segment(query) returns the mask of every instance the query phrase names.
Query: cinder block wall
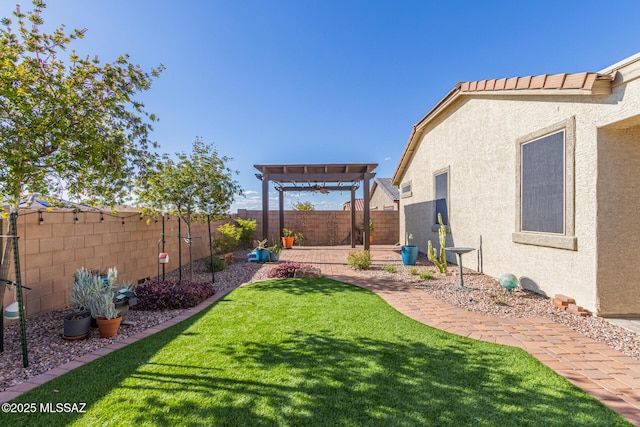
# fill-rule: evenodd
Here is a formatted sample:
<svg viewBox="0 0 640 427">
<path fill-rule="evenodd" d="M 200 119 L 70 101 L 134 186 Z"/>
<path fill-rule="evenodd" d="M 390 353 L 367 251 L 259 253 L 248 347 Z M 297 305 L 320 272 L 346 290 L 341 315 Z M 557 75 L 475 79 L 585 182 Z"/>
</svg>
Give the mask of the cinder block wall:
<svg viewBox="0 0 640 427">
<path fill-rule="evenodd" d="M 23 285 L 33 288 L 26 295 L 26 311 L 28 316 L 63 308 L 69 304 L 68 294 L 72 286 L 74 273 L 79 267 L 96 268 L 117 267 L 119 282 L 131 281 L 135 284 L 141 279 L 157 276 L 158 272 L 158 253 L 162 230 L 162 220 L 148 222 L 134 212 L 126 212 L 113 216 L 106 214 L 101 215 L 97 212 L 81 212 L 76 215 L 72 212 L 41 212 L 43 221 L 39 221 L 38 211 L 21 209 L 18 219 L 18 228 L 21 276 Z M 164 267 L 167 272 L 177 269 L 179 265 L 178 248 L 178 218 L 166 216 L 165 225 L 165 252 L 170 253 L 170 262 Z M 193 239 L 193 258 L 198 259 L 209 255 L 207 224 L 193 224 L 192 235 L 203 237 Z M 187 265 L 189 260 L 187 243 L 182 241 L 182 264 Z M 5 307 L 14 300 L 14 287 L 5 292 L 4 303 Z M 8 278 L 15 280 L 12 255 Z M 8 220 L 3 220 L 3 233 L 8 234 Z M 187 236 L 186 224 L 182 222 L 181 235 Z M 212 232 L 218 226 L 212 223 Z"/>
<path fill-rule="evenodd" d="M 350 244 L 351 215 L 350 211 L 325 211 L 321 210 L 309 211 L 300 211 L 286 210 L 284 214 L 284 227 L 289 229 L 295 233 L 301 232 L 304 236 L 304 245 L 311 246 L 321 246 L 344 245 Z M 371 234 L 374 238 L 374 244 L 394 244 L 399 242 L 399 211 L 370 211 L 370 217 L 373 222 L 374 230 Z M 279 223 L 279 211 L 275 210 L 269 212 L 269 236 L 270 241 L 280 236 Z M 243 218 L 255 219 L 257 223 L 257 236 L 262 237 L 262 211 L 239 210 L 237 215 Z M 359 211 L 356 215 L 356 227 L 363 227 L 363 212 Z"/>
<path fill-rule="evenodd" d="M 18 219 L 20 265 L 22 284 L 33 289 L 25 295 L 27 316 L 56 310 L 67 306 L 74 273 L 78 268 L 118 268 L 118 282 L 130 281 L 135 284 L 142 279 L 157 276 L 159 271 L 158 258 L 162 228 L 162 219 L 148 221 L 134 212 L 122 212 L 115 216 L 93 212 L 41 212 L 42 223 L 36 210 L 21 210 Z M 350 213 L 342 211 L 285 211 L 285 227 L 305 235 L 305 245 L 334 245 L 349 244 Z M 371 211 L 371 217 L 374 223 L 374 244 L 395 244 L 398 240 L 398 211 Z M 166 272 L 179 268 L 178 244 L 178 219 L 167 215 L 165 221 L 165 252 L 169 253 L 170 262 L 164 266 Z M 193 259 L 197 260 L 209 255 L 209 244 L 207 224 L 193 223 L 192 230 Z M 257 237 L 262 235 L 262 212 L 241 210 L 231 216 L 257 220 Z M 270 230 L 274 237 L 279 236 L 278 210 L 270 213 Z M 182 240 L 182 265 L 186 266 L 189 261 L 188 245 Z M 13 287 L 4 294 L 4 307 L 13 301 L 14 291 Z M 15 279 L 13 258 L 11 254 L 8 278 Z M 225 221 L 211 223 L 212 235 L 217 236 L 216 228 Z M 361 227 L 363 212 L 357 212 L 356 225 Z M 181 236 L 187 236 L 187 225 L 181 222 Z M 8 220 L 3 220 L 3 233 L 8 234 Z"/>
</svg>

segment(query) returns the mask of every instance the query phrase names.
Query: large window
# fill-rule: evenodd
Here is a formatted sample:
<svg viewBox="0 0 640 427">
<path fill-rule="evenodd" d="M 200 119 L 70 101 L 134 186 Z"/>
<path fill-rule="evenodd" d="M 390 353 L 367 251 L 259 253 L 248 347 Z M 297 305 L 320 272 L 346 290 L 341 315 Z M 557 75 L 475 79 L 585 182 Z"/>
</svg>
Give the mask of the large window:
<svg viewBox="0 0 640 427">
<path fill-rule="evenodd" d="M 574 170 L 575 120 L 573 118 L 517 140 L 516 205 L 516 229 L 513 235 L 513 242 L 575 250 L 577 245 L 574 233 Z"/>
<path fill-rule="evenodd" d="M 434 224 L 438 224 L 438 215 L 442 215 L 443 224 L 448 225 L 448 170 L 436 172 L 434 176 L 435 209 Z"/>
<path fill-rule="evenodd" d="M 521 231 L 542 232 L 564 234 L 565 188 L 564 168 L 565 160 L 565 131 L 563 130 L 526 143 L 521 145 Z"/>
</svg>

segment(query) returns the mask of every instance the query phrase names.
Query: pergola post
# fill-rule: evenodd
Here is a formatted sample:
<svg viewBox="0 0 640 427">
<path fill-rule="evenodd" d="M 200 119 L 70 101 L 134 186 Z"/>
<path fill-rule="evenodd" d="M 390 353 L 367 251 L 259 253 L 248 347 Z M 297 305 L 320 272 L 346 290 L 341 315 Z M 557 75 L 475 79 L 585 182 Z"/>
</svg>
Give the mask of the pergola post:
<svg viewBox="0 0 640 427">
<path fill-rule="evenodd" d="M 355 235 L 356 224 L 355 207 L 355 190 L 352 186 L 351 191 L 351 201 L 350 205 L 351 221 L 351 248 L 355 248 L 356 244 Z"/>
<path fill-rule="evenodd" d="M 263 231 L 262 236 L 262 240 L 268 239 L 269 217 L 269 181 L 269 174 L 263 174 L 262 177 L 262 229 Z"/>
<path fill-rule="evenodd" d="M 364 250 L 370 250 L 370 242 L 369 237 L 371 233 L 369 228 L 370 216 L 370 193 L 369 195 L 370 181 L 373 175 L 370 173 L 363 173 L 363 197 L 364 207 L 363 230 Z"/>
<path fill-rule="evenodd" d="M 283 235 L 284 223 L 284 191 L 281 187 L 279 190 L 279 229 L 278 236 L 280 239 Z"/>
</svg>

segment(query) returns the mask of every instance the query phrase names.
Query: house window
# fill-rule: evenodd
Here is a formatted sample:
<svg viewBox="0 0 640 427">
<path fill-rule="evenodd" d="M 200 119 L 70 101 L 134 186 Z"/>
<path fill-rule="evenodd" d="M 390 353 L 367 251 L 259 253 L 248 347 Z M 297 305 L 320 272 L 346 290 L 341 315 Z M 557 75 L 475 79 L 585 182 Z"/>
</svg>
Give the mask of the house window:
<svg viewBox="0 0 640 427">
<path fill-rule="evenodd" d="M 522 144 L 521 151 L 521 231 L 564 234 L 564 220 L 565 180 L 564 175 L 565 153 L 565 130 Z"/>
<path fill-rule="evenodd" d="M 434 224 L 439 224 L 438 220 L 438 216 L 440 213 L 444 225 L 448 225 L 448 170 L 438 172 L 434 175 L 435 209 Z"/>
<path fill-rule="evenodd" d="M 412 195 L 412 183 L 413 182 L 409 181 L 408 182 L 402 183 L 400 187 L 401 195 L 402 198 L 409 197 L 413 196 Z"/>
<path fill-rule="evenodd" d="M 575 140 L 575 119 L 571 118 L 562 122 L 521 138 L 517 141 L 516 202 L 516 230 L 513 234 L 513 242 L 573 250 L 577 250 L 577 242 L 574 233 L 574 162 Z"/>
</svg>

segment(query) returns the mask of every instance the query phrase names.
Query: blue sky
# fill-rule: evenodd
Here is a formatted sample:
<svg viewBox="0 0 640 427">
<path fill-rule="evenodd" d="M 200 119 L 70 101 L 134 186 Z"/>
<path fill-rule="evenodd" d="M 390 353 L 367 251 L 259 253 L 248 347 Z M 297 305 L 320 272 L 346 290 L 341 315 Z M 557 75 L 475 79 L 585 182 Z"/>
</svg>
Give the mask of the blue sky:
<svg viewBox="0 0 640 427">
<path fill-rule="evenodd" d="M 392 177 L 413 125 L 460 81 L 567 72 L 597 71 L 640 51 L 640 0 L 622 0 L 611 3 L 589 0 L 479 1 L 241 0 L 112 0 L 106 1 L 50 0 L 43 16 L 48 27 L 87 28 L 86 38 L 71 45 L 80 54 L 98 54 L 102 61 L 110 62 L 124 53 L 146 69 L 164 63 L 166 70 L 140 98 L 159 119 L 152 136 L 161 145 L 160 152 L 189 151 L 196 136 L 215 144 L 220 154 L 234 158 L 230 166 L 241 174 L 237 177 L 246 194 L 235 201 L 232 212 L 238 208 L 261 209 L 261 183 L 255 178 L 253 164 L 312 163 L 378 163 L 377 177 Z M 339 209 L 350 194 L 291 194 L 287 196 L 313 202 L 317 209 Z M 10 16 L 16 2 L 1 0 L 0 16 Z M 23 1 L 23 10 L 31 9 L 31 3 Z M 277 199 L 272 199 L 271 209 L 277 209 Z M 293 199 L 286 199 L 289 208 Z"/>
</svg>

